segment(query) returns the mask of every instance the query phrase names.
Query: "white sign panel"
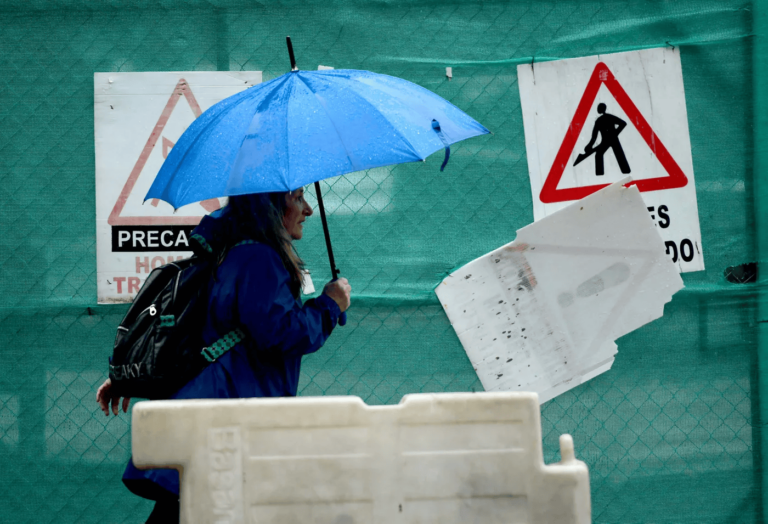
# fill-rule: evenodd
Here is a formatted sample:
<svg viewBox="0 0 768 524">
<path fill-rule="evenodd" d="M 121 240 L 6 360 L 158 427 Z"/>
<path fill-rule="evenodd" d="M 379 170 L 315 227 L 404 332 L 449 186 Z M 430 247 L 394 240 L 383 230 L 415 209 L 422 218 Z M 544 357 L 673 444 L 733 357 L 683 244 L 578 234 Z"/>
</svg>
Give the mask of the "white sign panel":
<svg viewBox="0 0 768 524">
<path fill-rule="evenodd" d="M 151 270 L 165 263 L 190 256 L 188 235 L 204 215 L 219 208 L 222 203 L 217 199 L 187 205 L 174 212 L 169 204 L 156 200 L 144 202 L 144 197 L 168 153 L 185 130 L 202 112 L 223 99 L 261 82 L 261 71 L 242 72 L 95 73 L 94 78 L 96 181 L 98 303 L 130 302 Z"/>
<path fill-rule="evenodd" d="M 664 306 L 683 285 L 676 266 L 665 254 L 665 247 L 657 228 L 648 220 L 646 206 L 636 187 L 623 187 L 625 179 L 518 231 L 515 241 L 475 260 L 450 275 L 435 290 L 437 295 L 486 391 L 533 391 L 544 402 L 610 369 L 617 351 L 614 340 L 661 316 Z"/>
<path fill-rule="evenodd" d="M 665 250 L 681 272 L 704 270 L 704 265 L 679 47 L 653 49 L 523 65 L 517 66 L 535 221 L 542 218 L 629 175 L 642 194 L 649 214 L 665 242 Z"/>
</svg>

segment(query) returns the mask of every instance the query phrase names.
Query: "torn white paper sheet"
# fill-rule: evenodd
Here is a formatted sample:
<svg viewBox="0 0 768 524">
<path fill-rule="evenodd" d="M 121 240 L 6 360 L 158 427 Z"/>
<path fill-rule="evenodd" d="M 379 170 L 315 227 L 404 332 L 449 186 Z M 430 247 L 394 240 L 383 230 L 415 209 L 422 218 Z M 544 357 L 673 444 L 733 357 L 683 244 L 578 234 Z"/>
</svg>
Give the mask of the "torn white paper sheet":
<svg viewBox="0 0 768 524">
<path fill-rule="evenodd" d="M 614 340 L 661 316 L 664 304 L 684 285 L 675 266 L 666 255 L 664 244 L 636 187 L 626 188 L 627 178 L 519 230 L 515 241 L 475 260 L 450 275 L 435 290 L 486 391 L 535 391 L 542 403 L 610 369 L 617 351 Z"/>
</svg>

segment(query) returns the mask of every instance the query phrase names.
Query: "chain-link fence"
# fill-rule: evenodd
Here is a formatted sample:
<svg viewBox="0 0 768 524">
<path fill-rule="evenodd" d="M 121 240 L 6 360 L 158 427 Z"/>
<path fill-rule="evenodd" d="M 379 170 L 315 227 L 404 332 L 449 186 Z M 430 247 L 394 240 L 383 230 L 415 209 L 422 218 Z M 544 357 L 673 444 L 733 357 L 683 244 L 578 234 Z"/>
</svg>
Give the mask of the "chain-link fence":
<svg viewBox="0 0 768 524">
<path fill-rule="evenodd" d="M 259 4 L 236 0 L 162 1 L 15 0 L 0 4 L 0 455 L 0 520 L 7 522 L 144 522 L 150 504 L 126 492 L 118 479 L 130 452 L 129 417 L 107 418 L 95 408 L 95 390 L 104 378 L 115 329 L 127 307 L 96 305 L 93 72 L 123 71 L 261 70 L 266 81 L 288 71 L 284 36 L 292 36 L 299 66 L 367 69 L 412 80 L 451 101 L 494 133 L 455 145 L 448 169 L 440 174 L 438 159 L 357 173 L 323 182 L 338 266 L 355 288 L 347 327 L 337 330 L 324 349 L 304 359 L 300 390 L 302 395 L 353 394 L 372 404 L 396 403 L 406 393 L 483 389 L 432 290 L 451 269 L 514 239 L 515 231 L 533 219 L 516 64 L 667 45 L 680 46 L 707 271 L 683 275 L 686 286 L 666 307 L 664 317 L 617 341 L 620 350 L 612 370 L 542 406 L 546 461 L 557 460 L 557 436 L 572 433 L 578 454 L 590 467 L 594 521 L 608 523 L 753 522 L 762 520 L 758 362 L 758 304 L 763 285 L 724 276 L 725 269 L 758 261 L 756 246 L 753 108 L 753 3 L 728 1 L 626 2 L 601 1 L 439 2 L 289 1 Z M 317 284 L 330 278 L 319 220 L 311 220 L 298 247 Z"/>
</svg>

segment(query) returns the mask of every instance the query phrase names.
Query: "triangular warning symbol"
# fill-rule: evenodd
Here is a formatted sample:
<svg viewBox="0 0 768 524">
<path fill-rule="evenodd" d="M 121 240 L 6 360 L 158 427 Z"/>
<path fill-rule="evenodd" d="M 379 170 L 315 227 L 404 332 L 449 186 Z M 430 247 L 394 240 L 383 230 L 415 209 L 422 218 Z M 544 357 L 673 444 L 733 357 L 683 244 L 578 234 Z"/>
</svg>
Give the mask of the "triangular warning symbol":
<svg viewBox="0 0 768 524">
<path fill-rule="evenodd" d="M 202 111 L 194 96 L 186 80 L 182 78 L 177 83 L 167 103 L 149 137 L 120 194 L 115 205 L 108 218 L 108 224 L 112 226 L 121 225 L 197 225 L 202 217 L 188 216 L 164 216 L 122 217 L 121 214 L 131 193 L 155 146 L 161 138 L 161 134 L 167 123 L 179 99 L 184 96 L 196 118 L 201 115 Z M 163 147 L 165 158 L 169 147 L 173 147 L 173 143 L 164 138 Z M 203 204 L 206 210 L 210 211 L 209 207 L 219 207 L 207 202 Z"/>
<path fill-rule="evenodd" d="M 540 200 L 544 203 L 552 203 L 579 200 L 609 185 L 610 184 L 598 184 L 580 187 L 558 189 L 558 186 L 589 113 L 590 109 L 596 98 L 601 84 L 605 85 L 668 174 L 667 176 L 632 181 L 628 185 L 636 185 L 640 191 L 652 191 L 684 187 L 688 183 L 688 179 L 604 62 L 600 62 L 596 66 L 589 80 L 564 139 L 560 147 L 540 193 Z"/>
</svg>

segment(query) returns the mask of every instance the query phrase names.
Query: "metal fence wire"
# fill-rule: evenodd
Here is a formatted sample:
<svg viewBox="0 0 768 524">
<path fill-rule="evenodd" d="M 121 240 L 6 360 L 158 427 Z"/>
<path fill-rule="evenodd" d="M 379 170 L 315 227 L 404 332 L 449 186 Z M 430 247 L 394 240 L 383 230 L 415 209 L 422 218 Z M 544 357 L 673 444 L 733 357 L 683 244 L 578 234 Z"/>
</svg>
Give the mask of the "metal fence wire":
<svg viewBox="0 0 768 524">
<path fill-rule="evenodd" d="M 558 435 L 567 432 L 574 436 L 577 454 L 590 468 L 594 522 L 607 523 L 722 523 L 763 521 L 758 349 L 763 287 L 756 278 L 726 277 L 725 269 L 759 261 L 756 204 L 764 198 L 755 175 L 755 133 L 767 124 L 756 119 L 753 80 L 764 57 L 756 52 L 758 2 L 699 0 L 617 2 L 607 1 L 438 2 L 434 0 L 339 1 L 147 0 L 6 0 L 0 8 L 0 522 L 144 522 L 151 504 L 128 493 L 118 479 L 130 454 L 129 416 L 107 418 L 95 408 L 95 390 L 105 377 L 115 330 L 127 306 L 96 304 L 93 72 L 259 70 L 267 81 L 289 70 L 284 37 L 291 34 L 299 66 L 367 69 L 404 78 L 439 93 L 494 132 L 455 146 L 446 172 L 438 171 L 442 158 L 346 175 L 323 183 L 338 266 L 355 288 L 347 327 L 337 330 L 322 350 L 304 359 L 300 390 L 302 395 L 356 394 L 371 404 L 398 403 L 404 393 L 483 390 L 432 289 L 450 270 L 514 239 L 516 230 L 534 220 L 516 70 L 517 64 L 670 45 L 680 46 L 707 271 L 683 275 L 686 287 L 666 306 L 664 317 L 620 339 L 614 369 L 542 406 L 545 460 L 558 460 Z M 317 285 L 330 278 L 319 219 L 309 221 L 299 248 Z"/>
</svg>

